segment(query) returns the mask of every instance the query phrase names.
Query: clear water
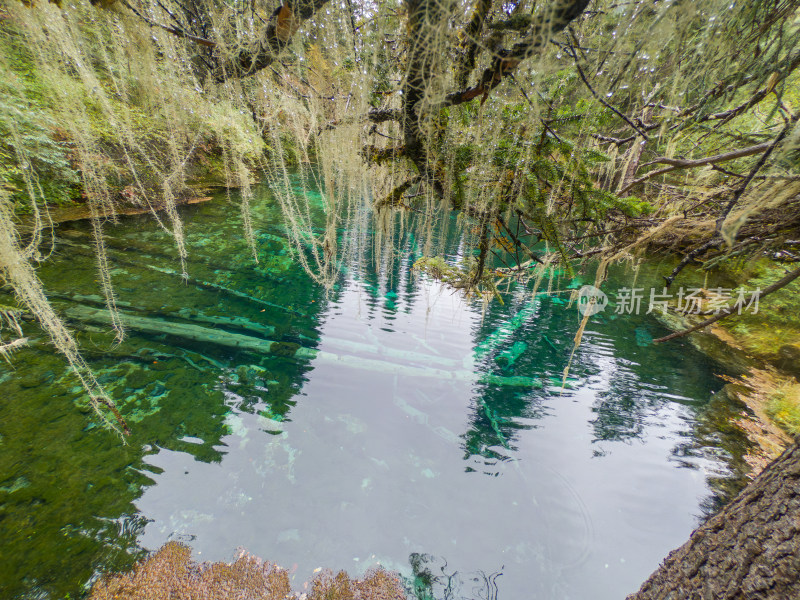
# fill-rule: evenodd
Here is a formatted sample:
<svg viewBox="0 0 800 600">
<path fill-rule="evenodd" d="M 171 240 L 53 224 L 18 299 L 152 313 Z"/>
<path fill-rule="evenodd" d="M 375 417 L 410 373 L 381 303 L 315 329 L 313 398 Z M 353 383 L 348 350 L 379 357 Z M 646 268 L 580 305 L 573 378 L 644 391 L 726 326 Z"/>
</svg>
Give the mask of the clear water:
<svg viewBox="0 0 800 600">
<path fill-rule="evenodd" d="M 591 320 L 572 365 L 568 390 L 559 387 L 579 318 L 561 294 L 530 296 L 529 290 L 514 288 L 485 310 L 409 273 L 418 251 L 413 235 L 405 235 L 398 256 L 344 266 L 336 290 L 328 296 L 291 260 L 279 210 L 266 189 L 254 207 L 260 264 L 254 265 L 242 238 L 237 207 L 221 199 L 183 209 L 189 252 L 189 282 L 182 282 L 168 237 L 149 217 L 129 217 L 108 230 L 114 280 L 121 305 L 135 305 L 137 317 L 188 324 L 207 337 L 215 330 L 288 343 L 274 349 L 316 348 L 317 357 L 300 359 L 132 330 L 126 342 L 113 348 L 106 327 L 84 321 L 77 333 L 92 365 L 129 420 L 133 433 L 127 444 L 95 426 L 76 382 L 33 325 L 27 333 L 39 340 L 0 372 L 0 598 L 76 598 L 100 571 L 125 569 L 139 556 L 174 538 L 190 544 L 199 560 L 230 560 L 239 546 L 286 567 L 299 588 L 318 566 L 358 573 L 377 563 L 411 576 L 428 570 L 436 597 L 618 600 L 636 589 L 670 549 L 682 544 L 701 518 L 741 484 L 742 439 L 726 421 L 738 409 L 716 396 L 724 369 L 683 341 L 657 346 L 647 343 L 665 330 L 652 318 L 601 314 Z M 77 222 L 59 226 L 57 255 L 41 267 L 41 275 L 61 310 L 84 315 L 99 302 L 88 224 Z M 461 251 L 455 229 L 441 232 L 452 255 Z M 558 290 L 581 283 L 566 279 L 556 282 Z"/>
</svg>

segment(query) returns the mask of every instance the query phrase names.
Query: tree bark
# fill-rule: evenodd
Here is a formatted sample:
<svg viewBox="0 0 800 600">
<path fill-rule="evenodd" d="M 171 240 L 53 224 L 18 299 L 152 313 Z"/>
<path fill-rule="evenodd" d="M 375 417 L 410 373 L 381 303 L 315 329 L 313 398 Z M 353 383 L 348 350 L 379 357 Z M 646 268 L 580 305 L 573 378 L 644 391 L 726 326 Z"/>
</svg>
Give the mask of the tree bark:
<svg viewBox="0 0 800 600">
<path fill-rule="evenodd" d="M 645 582 L 637 593 L 628 596 L 627 600 L 787 600 L 800 598 L 800 435 L 794 444 L 772 463 L 723 510 L 694 532 L 688 542 L 670 554 L 656 572 Z"/>
</svg>

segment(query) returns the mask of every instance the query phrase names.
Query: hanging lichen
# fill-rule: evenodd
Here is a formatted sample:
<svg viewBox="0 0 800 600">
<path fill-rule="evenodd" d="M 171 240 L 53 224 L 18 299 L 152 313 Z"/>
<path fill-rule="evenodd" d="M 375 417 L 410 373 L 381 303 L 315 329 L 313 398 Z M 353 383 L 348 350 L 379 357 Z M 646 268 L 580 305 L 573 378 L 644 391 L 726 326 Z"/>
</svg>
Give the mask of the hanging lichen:
<svg viewBox="0 0 800 600">
<path fill-rule="evenodd" d="M 574 260 L 594 256 L 623 258 L 650 245 L 744 252 L 778 248 L 792 240 L 800 222 L 797 181 L 800 33 L 797 0 L 615 3 L 610 0 L 555 0 L 496 4 L 486 0 L 412 0 L 372 3 L 284 0 L 280 3 L 203 0 L 133 0 L 59 3 L 4 1 L 0 37 L 16 58 L 1 58 L 0 111 L 0 165 L 8 195 L 3 222 L 8 240 L 18 240 L 10 215 L 15 209 L 30 212 L 34 222 L 28 245 L 10 247 L 8 257 L 29 266 L 1 266 L 15 290 L 72 362 L 80 360 L 73 342 L 60 331 L 45 298 L 17 285 L 36 285 L 33 267 L 53 246 L 47 204 L 80 191 L 91 209 L 100 285 L 118 337 L 124 336 L 105 250 L 103 223 L 114 220 L 121 205 L 145 207 L 172 237 L 179 271 L 188 279 L 187 250 L 178 205 L 204 173 L 216 170 L 227 187 L 240 189 L 243 236 L 257 261 L 258 250 L 250 216 L 254 179 L 267 182 L 284 213 L 295 260 L 321 284 L 332 287 L 345 260 L 357 265 L 368 255 L 379 265 L 400 250 L 402 237 L 412 233 L 431 275 L 444 274 L 465 290 L 494 293 L 510 278 L 538 279 L 541 264 L 559 261 L 568 272 Z M 443 227 L 455 209 L 459 212 L 460 254 L 442 265 Z"/>
</svg>

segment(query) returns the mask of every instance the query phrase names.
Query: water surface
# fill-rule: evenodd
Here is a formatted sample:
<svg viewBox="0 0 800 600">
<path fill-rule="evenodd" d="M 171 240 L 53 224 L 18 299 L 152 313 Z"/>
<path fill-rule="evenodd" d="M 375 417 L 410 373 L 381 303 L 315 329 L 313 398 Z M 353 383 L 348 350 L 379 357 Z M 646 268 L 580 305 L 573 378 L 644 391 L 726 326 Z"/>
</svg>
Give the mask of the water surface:
<svg viewBox="0 0 800 600">
<path fill-rule="evenodd" d="M 57 252 L 39 271 L 59 309 L 70 315 L 92 366 L 134 430 L 126 446 L 96 425 L 76 381 L 33 325 L 27 332 L 38 341 L 3 369 L 0 417 L 0 596 L 7 598 L 73 598 L 102 570 L 127 568 L 137 557 L 173 538 L 187 542 L 200 560 L 231 560 L 238 546 L 287 567 L 298 588 L 319 566 L 359 573 L 377 563 L 409 576 L 426 572 L 433 576 L 432 590 L 421 589 L 432 578 L 417 577 L 418 591 L 441 597 L 618 600 L 636 589 L 669 551 L 683 543 L 705 514 L 742 481 L 739 458 L 745 443 L 726 421 L 738 408 L 716 395 L 726 370 L 682 340 L 653 347 L 649 340 L 666 332 L 651 315 L 614 315 L 613 306 L 591 320 L 572 362 L 566 389 L 560 386 L 580 316 L 566 301 L 569 289 L 591 281 L 590 273 L 555 278 L 550 292 L 532 296 L 529 288 L 511 285 L 500 302 L 467 304 L 450 291 L 409 271 L 421 248 L 411 232 L 400 236 L 400 252 L 375 257 L 366 238 L 367 256 L 344 262 L 336 287 L 328 293 L 304 274 L 293 257 L 276 203 L 265 188 L 253 208 L 259 260 L 255 265 L 241 234 L 238 207 L 222 198 L 182 209 L 189 251 L 188 282 L 183 280 L 168 235 L 147 216 L 128 217 L 108 228 L 112 275 L 121 306 L 140 319 L 191 326 L 204 340 L 130 330 L 128 340 L 115 347 L 107 328 L 84 317 L 100 306 L 89 224 L 78 222 L 59 225 Z M 209 341 L 214 331 L 277 341 L 276 352 L 240 351 Z M 439 233 L 451 259 L 463 251 L 455 219 Z M 624 285 L 633 275 L 621 268 L 608 286 Z M 298 346 L 318 351 L 301 358 L 290 356 Z"/>
</svg>

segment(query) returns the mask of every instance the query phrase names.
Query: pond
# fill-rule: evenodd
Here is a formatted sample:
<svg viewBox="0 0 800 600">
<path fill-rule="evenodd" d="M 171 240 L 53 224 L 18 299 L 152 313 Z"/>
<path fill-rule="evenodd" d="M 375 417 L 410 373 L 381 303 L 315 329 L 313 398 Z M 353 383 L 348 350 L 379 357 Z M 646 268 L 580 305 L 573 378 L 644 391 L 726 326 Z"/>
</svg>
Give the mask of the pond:
<svg viewBox="0 0 800 600">
<path fill-rule="evenodd" d="M 4 598 L 77 598 L 100 571 L 123 569 L 170 539 L 187 542 L 198 560 L 230 560 L 239 547 L 286 567 L 297 589 L 320 567 L 360 574 L 376 563 L 401 572 L 423 597 L 619 600 L 635 590 L 669 551 L 683 543 L 700 521 L 743 484 L 741 455 L 747 445 L 728 420 L 742 410 L 718 394 L 727 370 L 682 340 L 655 346 L 650 340 L 667 332 L 652 315 L 616 314 L 613 305 L 590 320 L 562 389 L 562 377 L 581 317 L 567 301 L 570 290 L 592 280 L 591 275 L 558 276 L 532 296 L 531 286 L 510 285 L 501 302 L 471 303 L 410 270 L 422 251 L 411 230 L 399 236 L 398 251 L 375 256 L 370 236 L 362 241 L 365 252 L 341 263 L 338 281 L 329 293 L 307 276 L 292 254 L 279 206 L 264 187 L 252 206 L 259 261 L 256 265 L 242 236 L 238 206 L 223 197 L 182 209 L 189 254 L 185 281 L 168 234 L 149 216 L 130 216 L 107 228 L 112 280 L 129 327 L 127 340 L 117 346 L 104 323 L 89 223 L 73 222 L 59 225 L 55 255 L 38 270 L 56 307 L 70 318 L 89 363 L 131 424 L 127 445 L 97 425 L 76 380 L 34 325 L 25 326 L 34 342 L 0 370 L 0 595 Z M 454 218 L 438 235 L 449 259 L 464 252 Z M 634 275 L 620 267 L 608 285 L 628 285 Z M 639 273 L 640 285 L 667 268 L 655 264 Z M 318 204 L 319 195 L 298 186 L 296 191 Z"/>
</svg>

